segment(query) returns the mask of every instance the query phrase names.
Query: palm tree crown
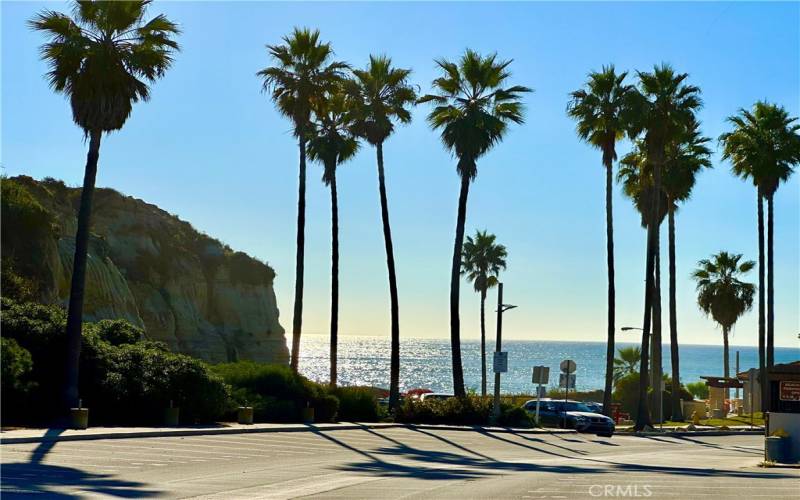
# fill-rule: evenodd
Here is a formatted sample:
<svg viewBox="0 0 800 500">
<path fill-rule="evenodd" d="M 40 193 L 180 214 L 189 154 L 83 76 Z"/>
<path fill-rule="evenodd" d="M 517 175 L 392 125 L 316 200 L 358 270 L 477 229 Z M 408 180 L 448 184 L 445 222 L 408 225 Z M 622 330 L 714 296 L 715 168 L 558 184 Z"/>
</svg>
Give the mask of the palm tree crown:
<svg viewBox="0 0 800 500">
<path fill-rule="evenodd" d="M 632 346 L 617 349 L 618 355 L 613 361 L 614 367 L 613 378 L 615 383 L 626 376 L 631 374 L 638 373 L 638 366 L 641 360 L 641 348 L 638 346 Z"/>
<path fill-rule="evenodd" d="M 312 106 L 314 119 L 310 125 L 310 130 L 307 136 L 307 149 L 310 160 L 321 162 L 324 168 L 322 180 L 328 186 L 334 175 L 337 166 L 353 157 L 358 150 L 359 144 L 353 129 L 353 125 L 350 101 L 339 87 L 319 98 L 314 100 Z"/>
<path fill-rule="evenodd" d="M 444 74 L 432 82 L 438 93 L 423 96 L 419 102 L 432 102 L 436 105 L 427 118 L 433 130 L 441 129 L 441 138 L 445 146 L 458 157 L 457 169 L 460 176 L 473 180 L 477 174 L 476 160 L 502 139 L 507 130 L 508 121 L 520 124 L 524 122 L 521 94 L 533 91 L 525 86 L 501 87 L 511 75 L 507 70 L 512 60 L 498 61 L 496 53 L 484 57 L 468 48 L 457 64 L 443 59 L 435 61 Z"/>
<path fill-rule="evenodd" d="M 73 8 L 73 18 L 60 12 L 45 10 L 28 23 L 33 29 L 45 32 L 51 40 L 42 46 L 42 57 L 49 65 L 48 79 L 53 90 L 69 95 L 74 120 L 87 134 L 91 131 L 106 132 L 121 129 L 131 112 L 133 103 L 150 98 L 148 84 L 162 76 L 172 63 L 172 54 L 180 48 L 171 37 L 179 33 L 177 26 L 161 14 L 145 22 L 144 15 L 150 0 L 106 2 L 78 1 Z"/>
<path fill-rule="evenodd" d="M 723 158 L 731 161 L 733 174 L 746 179 L 752 179 L 753 183 L 761 188 L 764 195 L 768 197 L 776 191 L 780 182 L 786 181 L 793 171 L 793 167 L 800 162 L 800 124 L 796 117 L 790 117 L 785 108 L 759 100 L 754 106 L 752 112 L 741 108 L 738 115 L 727 118 L 734 127 L 734 131 L 720 135 L 720 141 L 723 145 Z"/>
<path fill-rule="evenodd" d="M 601 72 L 591 72 L 585 88 L 572 92 L 567 111 L 568 115 L 577 121 L 576 132 L 580 138 L 603 152 L 603 165 L 609 167 L 616 158 L 615 143 L 624 137 L 628 130 L 630 117 L 628 112 L 633 89 L 631 85 L 623 84 L 628 72 L 617 74 L 613 65 L 603 67 Z"/>
<path fill-rule="evenodd" d="M 741 275 L 745 274 L 754 268 L 756 262 L 750 261 L 741 262 L 742 254 L 730 254 L 724 251 L 712 256 L 710 260 L 704 259 L 698 262 L 698 267 L 692 275 L 697 284 L 698 296 L 698 304 L 702 311 L 712 316 L 715 321 L 725 328 L 731 328 L 741 315 L 751 309 L 755 290 L 754 285 L 740 280 Z"/>
<path fill-rule="evenodd" d="M 473 285 L 476 292 L 484 292 L 497 285 L 497 278 L 501 270 L 506 268 L 507 251 L 505 245 L 495 244 L 496 236 L 485 231 L 476 231 L 475 237 L 467 236 L 463 249 L 462 273 Z"/>
<path fill-rule="evenodd" d="M 411 118 L 409 107 L 415 105 L 417 93 L 407 80 L 412 70 L 392 67 L 390 57 L 371 55 L 368 67 L 364 70 L 352 69 L 354 78 L 346 83 L 346 90 L 351 97 L 352 109 L 354 115 L 356 132 L 372 145 L 376 145 L 385 141 L 394 130 L 394 122 L 409 123 Z"/>
<path fill-rule="evenodd" d="M 257 75 L 263 78 L 263 89 L 269 92 L 279 111 L 293 122 L 295 135 L 300 136 L 311 119 L 312 107 L 312 99 L 330 90 L 342 77 L 344 72 L 348 67 L 346 63 L 332 60 L 333 51 L 329 43 L 324 43 L 319 40 L 320 31 L 303 28 L 295 28 L 292 34 L 283 38 L 284 45 L 267 45 L 268 52 L 277 64 L 259 71 Z"/>
</svg>

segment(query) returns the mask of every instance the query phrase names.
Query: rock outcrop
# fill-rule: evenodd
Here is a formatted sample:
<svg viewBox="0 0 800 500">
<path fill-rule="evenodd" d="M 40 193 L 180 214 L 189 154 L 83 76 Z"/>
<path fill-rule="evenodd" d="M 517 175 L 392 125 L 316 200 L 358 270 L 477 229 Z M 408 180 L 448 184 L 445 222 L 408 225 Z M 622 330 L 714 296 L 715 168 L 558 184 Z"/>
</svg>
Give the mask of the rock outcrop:
<svg viewBox="0 0 800 500">
<path fill-rule="evenodd" d="M 211 362 L 231 361 L 239 359 L 285 363 L 288 357 L 284 331 L 280 324 L 273 284 L 275 273 L 268 265 L 230 248 L 216 240 L 195 230 L 190 224 L 152 205 L 109 189 L 95 190 L 86 281 L 85 321 L 121 317 L 143 328 L 149 338 L 167 343 L 172 350 L 192 355 Z M 3 263 L 33 280 L 38 298 L 41 302 L 66 304 L 69 291 L 80 190 L 51 179 L 39 181 L 23 176 L 3 180 Z M 36 217 L 27 215 L 26 209 L 12 206 L 13 198 L 28 195 L 34 200 Z"/>
</svg>

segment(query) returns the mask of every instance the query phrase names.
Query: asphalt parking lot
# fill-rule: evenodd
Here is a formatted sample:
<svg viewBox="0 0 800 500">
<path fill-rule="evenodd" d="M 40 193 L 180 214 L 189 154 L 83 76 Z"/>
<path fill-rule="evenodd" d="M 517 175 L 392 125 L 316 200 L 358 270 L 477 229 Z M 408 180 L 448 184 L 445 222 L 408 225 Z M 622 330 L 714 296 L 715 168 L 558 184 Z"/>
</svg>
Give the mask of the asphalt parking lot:
<svg viewBox="0 0 800 500">
<path fill-rule="evenodd" d="M 800 498 L 800 469 L 760 468 L 763 437 L 755 435 L 704 437 L 639 437 L 619 435 L 609 439 L 577 434 L 539 434 L 399 428 L 172 437 L 159 437 L 1 445 L 0 449 L 2 465 L 2 496 L 7 499 L 36 494 L 46 497 L 204 498 L 213 499 L 265 498 L 550 498 L 554 499 L 636 497 L 661 498 Z"/>
</svg>

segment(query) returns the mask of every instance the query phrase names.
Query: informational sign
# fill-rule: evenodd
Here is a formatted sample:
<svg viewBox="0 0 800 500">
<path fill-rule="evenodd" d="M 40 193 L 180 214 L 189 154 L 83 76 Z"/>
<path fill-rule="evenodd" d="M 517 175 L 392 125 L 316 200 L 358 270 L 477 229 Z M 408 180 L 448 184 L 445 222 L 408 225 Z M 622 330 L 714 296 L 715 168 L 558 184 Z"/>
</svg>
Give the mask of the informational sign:
<svg viewBox="0 0 800 500">
<path fill-rule="evenodd" d="M 781 381 L 779 387 L 779 399 L 782 401 L 800 401 L 800 381 Z"/>
<path fill-rule="evenodd" d="M 572 360 L 567 359 L 569 360 L 563 360 L 560 365 L 560 368 L 563 373 L 574 373 L 576 369 L 576 363 Z"/>
<path fill-rule="evenodd" d="M 532 379 L 532 383 L 536 384 L 540 384 L 547 385 L 549 382 L 549 367 L 545 366 L 534 366 L 533 369 Z"/>
<path fill-rule="evenodd" d="M 573 372 L 573 374 L 561 373 L 559 379 L 559 387 L 570 389 L 575 389 L 576 376 Z"/>
<path fill-rule="evenodd" d="M 493 365 L 493 373 L 506 373 L 508 370 L 508 352 L 494 352 Z"/>
</svg>

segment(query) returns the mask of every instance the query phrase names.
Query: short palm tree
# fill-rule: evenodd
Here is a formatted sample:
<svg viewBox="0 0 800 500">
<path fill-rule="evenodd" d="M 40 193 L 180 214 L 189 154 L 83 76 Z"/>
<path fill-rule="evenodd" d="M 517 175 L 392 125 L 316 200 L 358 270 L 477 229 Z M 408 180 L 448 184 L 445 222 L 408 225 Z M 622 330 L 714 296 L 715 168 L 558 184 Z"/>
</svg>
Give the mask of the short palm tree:
<svg viewBox="0 0 800 500">
<path fill-rule="evenodd" d="M 435 106 L 428 116 L 428 122 L 434 130 L 439 130 L 443 143 L 457 158 L 457 172 L 461 180 L 451 272 L 450 303 L 450 326 L 454 395 L 461 397 L 466 395 L 464 386 L 460 342 L 459 296 L 461 260 L 469 185 L 477 174 L 477 160 L 503 139 L 510 123 L 524 123 L 521 95 L 532 90 L 523 86 L 503 87 L 511 75 L 508 69 L 512 60 L 500 61 L 495 53 L 484 57 L 468 48 L 457 63 L 442 59 L 435 61 L 443 74 L 432 82 L 436 93 L 427 95 L 419 99 L 421 103 L 432 102 Z"/>
<path fill-rule="evenodd" d="M 615 383 L 617 382 L 626 376 L 633 374 L 638 373 L 638 368 L 641 361 L 641 350 L 639 346 L 631 346 L 633 347 L 620 348 L 617 350 L 618 356 L 613 361 L 614 366 L 613 371 L 613 379 Z"/>
<path fill-rule="evenodd" d="M 353 70 L 354 78 L 347 83 L 347 89 L 352 98 L 355 129 L 358 135 L 376 148 L 378 175 L 378 183 L 381 206 L 381 212 L 389 282 L 391 322 L 390 386 L 389 409 L 396 409 L 399 399 L 400 345 L 398 291 L 384 170 L 383 145 L 385 141 L 394 131 L 394 122 L 407 123 L 411 121 L 410 107 L 416 103 L 417 96 L 415 89 L 407 82 L 412 70 L 392 67 L 390 58 L 383 56 L 370 56 L 369 66 L 364 70 Z"/>
<path fill-rule="evenodd" d="M 720 326 L 723 332 L 724 358 L 724 375 L 727 379 L 730 375 L 729 364 L 729 334 L 735 323 L 743 314 L 751 309 L 755 288 L 753 284 L 741 281 L 741 277 L 755 267 L 755 262 L 751 261 L 740 262 L 742 258 L 742 254 L 731 254 L 724 251 L 714 255 L 708 260 L 704 259 L 698 262 L 698 267 L 692 275 L 696 283 L 698 294 L 698 305 L 704 313 L 711 316 Z"/>
<path fill-rule="evenodd" d="M 632 100 L 632 131 L 643 133 L 643 139 L 646 149 L 648 162 L 652 167 L 653 193 L 662 193 L 662 171 L 670 142 L 680 135 L 701 105 L 699 88 L 685 83 L 689 75 L 676 73 L 672 67 L 666 64 L 655 66 L 652 72 L 638 72 L 639 82 L 639 90 Z M 659 224 L 649 224 L 648 229 L 645 282 L 645 297 L 642 340 L 642 359 L 640 373 L 639 401 L 635 429 L 641 430 L 650 423 L 646 394 L 649 368 L 649 339 L 652 308 L 656 297 L 655 274 L 655 262 L 658 245 L 658 234 Z M 653 195 L 651 202 L 651 214 L 660 214 L 660 195 Z"/>
<path fill-rule="evenodd" d="M 307 148 L 309 158 L 322 164 L 323 168 L 322 181 L 331 189 L 331 292 L 330 343 L 330 386 L 337 386 L 339 278 L 338 202 L 336 176 L 337 167 L 354 156 L 359 146 L 357 138 L 354 132 L 351 112 L 351 105 L 341 87 L 334 87 L 331 91 L 324 94 L 313 101 L 313 119 L 307 133 Z"/>
<path fill-rule="evenodd" d="M 329 43 L 324 43 L 319 40 L 319 30 L 295 28 L 292 34 L 283 38 L 284 43 L 280 45 L 267 45 L 267 51 L 276 64 L 260 71 L 256 74 L 263 79 L 263 87 L 270 95 L 280 113 L 292 121 L 294 135 L 298 138 L 300 160 L 299 167 L 298 202 L 296 246 L 296 266 L 291 355 L 290 366 L 296 373 L 298 369 L 303 307 L 305 221 L 306 164 L 306 143 L 310 126 L 313 99 L 330 90 L 331 86 L 341 79 L 343 71 L 347 69 L 347 64 L 333 60 L 333 51 Z"/>
<path fill-rule="evenodd" d="M 462 267 L 462 272 L 473 285 L 475 291 L 480 294 L 481 359 L 481 396 L 487 396 L 485 324 L 485 302 L 488 289 L 497 285 L 500 271 L 506 268 L 507 249 L 503 245 L 496 243 L 496 236 L 485 231 L 476 231 L 475 238 L 468 236 L 463 246 Z"/>
<path fill-rule="evenodd" d="M 49 40 L 42 47 L 42 57 L 50 66 L 48 77 L 52 89 L 69 97 L 74 121 L 90 141 L 79 211 L 67 318 L 67 367 L 65 383 L 65 403 L 75 406 L 78 402 L 79 359 L 87 256 L 93 196 L 102 134 L 121 129 L 131 113 L 133 104 L 149 98 L 150 90 L 148 86 L 164 75 L 172 62 L 172 56 L 179 48 L 173 37 L 179 33 L 178 26 L 160 14 L 145 22 L 144 18 L 149 0 L 119 2 L 74 2 L 72 17 L 60 12 L 44 10 L 30 21 L 30 27 L 45 34 Z"/>
<path fill-rule="evenodd" d="M 615 343 L 615 292 L 614 269 L 613 214 L 612 204 L 613 162 L 617 159 L 616 142 L 624 137 L 629 130 L 628 117 L 629 102 L 633 87 L 624 83 L 627 72 L 617 74 L 613 66 L 603 67 L 601 72 L 591 72 L 584 88 L 571 93 L 571 100 L 567 109 L 568 115 L 577 121 L 577 132 L 579 137 L 594 147 L 602 151 L 602 164 L 606 171 L 605 204 L 606 213 L 607 259 L 608 284 L 607 291 L 607 339 L 606 372 L 603 407 L 606 414 L 610 414 Z"/>
<path fill-rule="evenodd" d="M 727 119 L 735 129 L 720 136 L 720 140 L 723 145 L 723 158 L 732 161 L 734 175 L 752 180 L 757 189 L 758 211 L 759 270 L 759 367 L 762 373 L 774 363 L 774 310 L 773 227 L 773 198 L 780 184 L 788 179 L 800 161 L 800 125 L 795 118 L 790 117 L 784 108 L 767 102 L 758 101 L 751 111 L 740 109 L 738 114 Z M 767 283 L 765 288 L 764 220 L 763 203 L 765 198 L 768 206 L 767 229 Z M 762 385 L 762 398 L 767 396 L 766 385 Z M 764 290 L 766 290 L 766 317 Z M 762 384 L 767 383 L 764 377 Z"/>
</svg>

